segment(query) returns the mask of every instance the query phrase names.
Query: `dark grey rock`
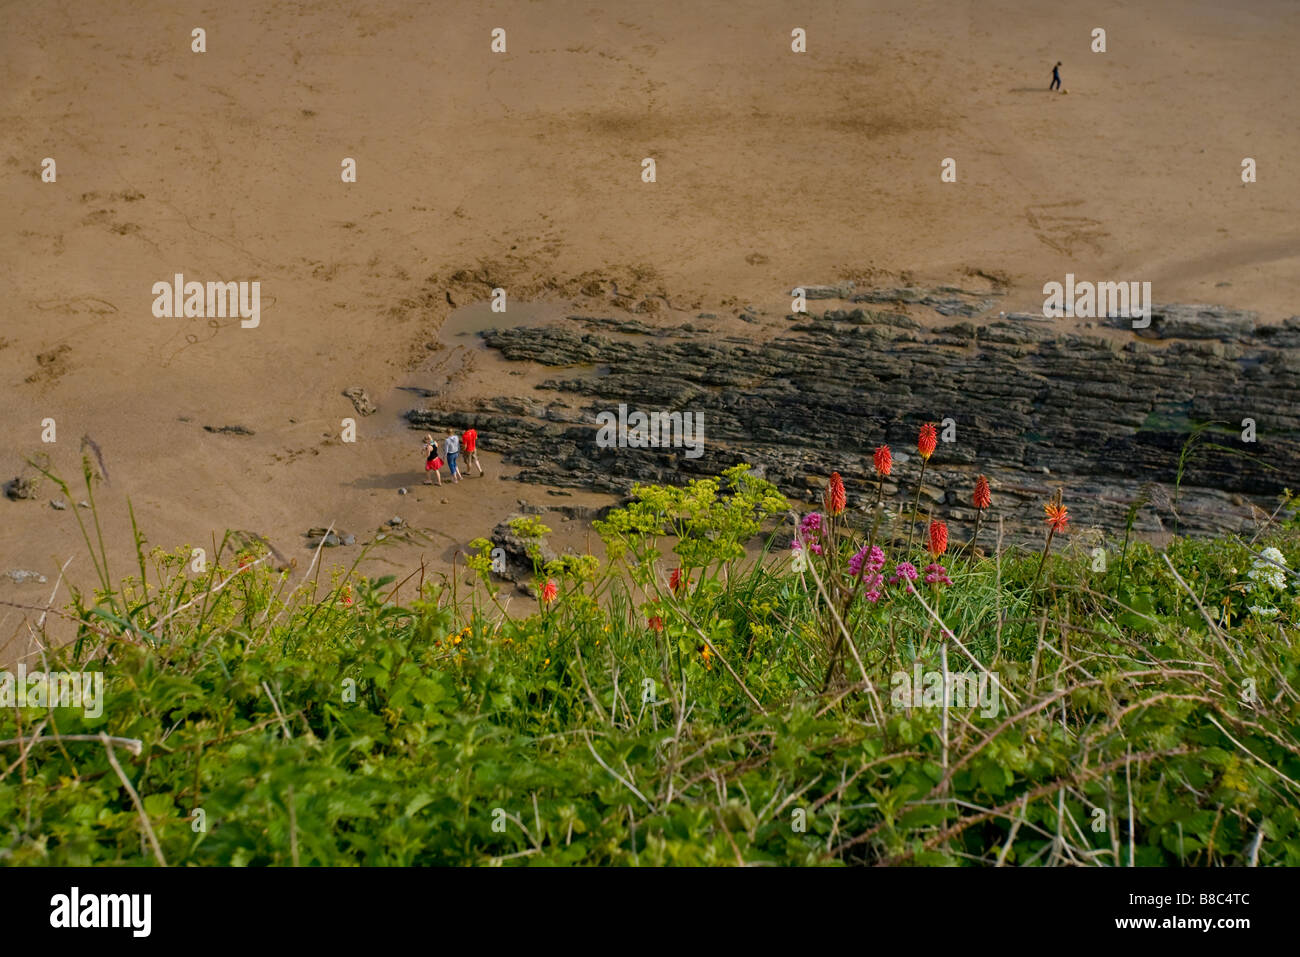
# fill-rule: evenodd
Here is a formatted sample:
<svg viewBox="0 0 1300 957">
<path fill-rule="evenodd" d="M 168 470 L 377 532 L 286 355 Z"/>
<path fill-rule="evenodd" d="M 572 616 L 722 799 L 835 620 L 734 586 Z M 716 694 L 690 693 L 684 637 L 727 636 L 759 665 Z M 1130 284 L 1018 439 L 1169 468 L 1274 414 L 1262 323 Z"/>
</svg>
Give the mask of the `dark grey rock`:
<svg viewBox="0 0 1300 957">
<path fill-rule="evenodd" d="M 846 299 L 852 296 L 856 287 L 853 282 L 849 281 L 833 285 L 815 284 L 805 284 L 792 288 L 789 293 L 792 297 L 796 295 L 796 289 L 803 289 L 805 298 L 809 300 L 830 299 Z"/>
<path fill-rule="evenodd" d="M 36 498 L 39 484 L 39 480 L 34 478 L 20 476 L 12 479 L 5 485 L 5 495 L 12 500 L 28 500 Z"/>
<path fill-rule="evenodd" d="M 341 531 L 332 531 L 324 527 L 314 527 L 305 533 L 308 548 L 327 547 L 349 546 L 355 544 L 355 536 Z"/>
<path fill-rule="evenodd" d="M 556 559 L 556 553 L 544 540 L 539 543 L 518 536 L 510 527 L 510 521 L 521 516 L 516 514 L 496 526 L 489 537 L 493 544 L 503 549 L 505 561 L 505 570 L 500 576 L 516 582 L 527 582 L 535 575 L 534 560 L 542 564 Z"/>
</svg>

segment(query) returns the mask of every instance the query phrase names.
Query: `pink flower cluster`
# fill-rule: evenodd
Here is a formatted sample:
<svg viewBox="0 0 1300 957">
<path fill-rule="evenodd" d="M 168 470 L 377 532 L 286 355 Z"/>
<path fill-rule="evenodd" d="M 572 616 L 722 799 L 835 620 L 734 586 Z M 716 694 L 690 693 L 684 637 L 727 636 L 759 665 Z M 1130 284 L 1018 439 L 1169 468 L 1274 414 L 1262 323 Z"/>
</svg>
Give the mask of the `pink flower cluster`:
<svg viewBox="0 0 1300 957">
<path fill-rule="evenodd" d="M 849 569 L 852 577 L 857 578 L 861 576 L 864 569 L 869 573 L 879 572 L 885 565 L 885 556 L 880 546 L 873 546 L 869 549 L 865 546 L 849 560 Z"/>
<path fill-rule="evenodd" d="M 881 572 L 885 564 L 884 552 L 877 546 L 873 546 L 869 549 L 865 546 L 849 560 L 850 576 L 855 579 L 861 578 L 865 587 L 864 597 L 873 604 L 879 601 L 883 594 L 884 582 Z"/>
<path fill-rule="evenodd" d="M 820 513 L 813 512 L 804 517 L 800 525 L 799 531 L 791 545 L 792 551 L 800 551 L 806 542 L 809 550 L 814 554 L 819 556 L 823 554 L 823 549 L 820 543 L 820 537 L 822 530 L 822 517 Z"/>
<path fill-rule="evenodd" d="M 936 585 L 951 585 L 952 583 L 943 565 L 932 563 L 926 567 L 926 575 L 924 580 L 927 584 Z"/>
<path fill-rule="evenodd" d="M 897 584 L 903 581 L 915 581 L 918 577 L 918 571 L 912 563 L 908 562 L 903 562 L 896 565 L 894 574 L 889 579 L 889 584 Z"/>
</svg>

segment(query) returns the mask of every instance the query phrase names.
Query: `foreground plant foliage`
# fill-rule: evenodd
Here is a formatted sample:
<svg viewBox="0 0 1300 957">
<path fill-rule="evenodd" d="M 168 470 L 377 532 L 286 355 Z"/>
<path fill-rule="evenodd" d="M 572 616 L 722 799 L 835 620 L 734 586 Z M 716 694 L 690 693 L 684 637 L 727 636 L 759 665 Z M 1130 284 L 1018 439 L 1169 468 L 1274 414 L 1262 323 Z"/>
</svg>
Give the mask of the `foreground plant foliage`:
<svg viewBox="0 0 1300 957">
<path fill-rule="evenodd" d="M 1250 573 L 1266 546 L 1296 568 L 1300 534 L 1281 513 L 1257 540 L 1175 541 L 1162 553 L 1138 542 L 1112 543 L 1105 572 L 1088 549 L 1058 542 L 1053 553 L 947 554 L 943 576 L 889 574 L 907 560 L 938 562 L 948 530 L 923 532 L 914 555 L 891 536 L 879 588 L 872 587 L 878 521 L 856 531 L 843 522 L 843 484 L 828 486 L 826 515 L 792 517 L 780 494 L 742 468 L 681 488 L 646 487 L 599 526 L 608 560 L 569 557 L 537 569 L 541 609 L 508 615 L 492 582 L 487 547 L 470 563 L 479 583 L 377 580 L 273 570 L 256 549 L 221 556 L 196 574 L 188 552 L 143 554 L 133 578 L 114 584 L 100 553 L 102 588 L 73 602 L 80 637 L 29 668 L 105 671 L 104 714 L 92 720 L 76 709 L 7 708 L 0 716 L 0 859 L 9 864 L 327 865 L 640 864 L 1300 865 L 1300 757 L 1296 586 L 1291 572 Z M 897 695 L 898 673 L 973 674 L 1001 699 L 938 707 Z M 515 531 L 540 538 L 547 530 L 532 519 Z M 767 542 L 758 560 L 744 546 Z"/>
</svg>

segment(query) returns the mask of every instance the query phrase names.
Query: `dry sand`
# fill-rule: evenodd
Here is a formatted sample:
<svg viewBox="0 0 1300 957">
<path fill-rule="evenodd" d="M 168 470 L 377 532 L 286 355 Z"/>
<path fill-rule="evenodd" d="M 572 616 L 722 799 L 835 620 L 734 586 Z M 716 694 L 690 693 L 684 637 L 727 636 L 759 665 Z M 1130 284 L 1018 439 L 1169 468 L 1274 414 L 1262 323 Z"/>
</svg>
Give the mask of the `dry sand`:
<svg viewBox="0 0 1300 957">
<path fill-rule="evenodd" d="M 0 302 L 0 477 L 6 480 L 42 451 L 65 477 L 78 472 L 83 434 L 102 447 L 110 480 L 97 494 L 116 575 L 129 571 L 128 498 L 152 546 L 205 545 L 228 528 L 253 530 L 305 564 L 304 530 L 331 523 L 365 536 L 395 513 L 430 531 L 430 543 L 384 550 L 371 572 L 442 562 L 526 500 L 546 503 L 546 491 L 509 481 L 485 434 L 487 478 L 431 492 L 421 486 L 419 439 L 397 416 L 420 401 L 399 386 L 498 394 L 529 389 L 529 376 L 508 378 L 470 343 L 430 347 L 456 296 L 482 286 L 449 279 L 462 269 L 507 286 L 512 303 L 575 300 L 589 312 L 611 314 L 612 283 L 722 316 L 749 302 L 777 308 L 797 281 L 959 282 L 977 272 L 1009 282 L 1007 309 L 1041 309 L 1043 282 L 1065 277 L 1151 280 L 1156 301 L 1202 301 L 1258 309 L 1267 321 L 1300 312 L 1300 103 L 1296 99 L 1300 12 L 1290 0 L 1043 4 L 1039 1 L 788 3 L 398 3 L 27 3 L 4 2 Z M 0 502 L 0 601 L 43 605 L 66 558 L 70 580 L 90 588 L 94 576 L 71 510 L 54 511 L 48 487 L 38 501 Z M 228 320 L 154 318 L 151 287 L 179 272 L 194 280 L 260 280 L 264 315 L 255 331 Z M 380 406 L 351 445 L 337 440 L 349 385 L 363 385 Z M 22 609 L 0 607 L 0 660 L 29 652 Z M 2 575 L 13 567 L 41 571 L 48 583 L 15 585 Z M 1052 63 L 1060 59 L 1067 96 L 1046 93 Z M 489 52 L 491 28 L 507 29 L 508 53 Z M 1108 53 L 1090 53 L 1091 29 L 1107 29 Z M 1244 156 L 1258 160 L 1259 182 L 1240 183 Z M 790 52 L 790 30 L 807 29 L 808 53 Z M 658 183 L 641 183 L 641 159 L 657 159 Z M 944 157 L 957 159 L 958 183 L 939 182 Z M 202 428 L 238 424 L 254 436 L 211 435 Z M 342 158 L 358 160 L 358 182 L 340 182 Z M 192 28 L 207 29 L 207 53 L 190 52 Z M 44 156 L 57 159 L 57 183 L 39 180 Z M 41 421 L 57 420 L 57 443 L 41 444 Z"/>
</svg>

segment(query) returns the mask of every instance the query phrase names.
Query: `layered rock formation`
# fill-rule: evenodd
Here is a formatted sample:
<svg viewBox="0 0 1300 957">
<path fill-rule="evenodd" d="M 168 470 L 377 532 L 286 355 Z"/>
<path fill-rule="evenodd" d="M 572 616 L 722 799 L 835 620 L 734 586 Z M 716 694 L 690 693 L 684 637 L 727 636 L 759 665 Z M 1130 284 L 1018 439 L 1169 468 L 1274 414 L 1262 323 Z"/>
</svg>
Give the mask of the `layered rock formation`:
<svg viewBox="0 0 1300 957">
<path fill-rule="evenodd" d="M 1060 485 L 1076 525 L 1122 529 L 1128 508 L 1145 482 L 1164 486 L 1138 517 L 1138 529 L 1173 528 L 1194 533 L 1246 529 L 1294 478 L 1300 455 L 1300 316 L 1277 326 L 1258 326 L 1254 314 L 1204 306 L 1156 306 L 1150 328 L 1135 333 L 1018 313 L 979 323 L 950 320 L 987 311 L 989 304 L 953 290 L 885 290 L 854 295 L 853 301 L 937 312 L 937 320 L 925 325 L 903 312 L 854 308 L 791 316 L 769 337 L 719 336 L 691 323 L 659 329 L 636 320 L 572 316 L 564 324 L 484 332 L 486 344 L 511 361 L 538 363 L 558 370 L 532 397 L 499 397 L 488 402 L 407 413 L 413 429 L 471 420 L 493 449 L 523 468 L 522 481 L 626 493 L 635 482 L 680 483 L 746 461 L 795 500 L 815 502 L 830 470 L 839 469 L 860 517 L 875 497 L 872 449 L 887 442 L 894 450 L 896 480 L 884 489 L 891 502 L 914 496 L 918 462 L 908 460 L 921 422 L 951 419 L 956 441 L 941 441 L 927 473 L 921 510 L 956 519 L 970 519 L 969 497 L 976 473 L 987 473 L 994 486 L 994 509 L 1015 529 L 1039 528 L 1042 502 Z M 597 413 L 616 411 L 620 403 L 641 411 L 688 411 L 704 416 L 704 454 L 688 458 L 685 449 L 597 447 Z M 1256 442 L 1243 441 L 1244 419 L 1253 419 Z M 1200 423 L 1210 426 L 1188 443 Z"/>
</svg>

